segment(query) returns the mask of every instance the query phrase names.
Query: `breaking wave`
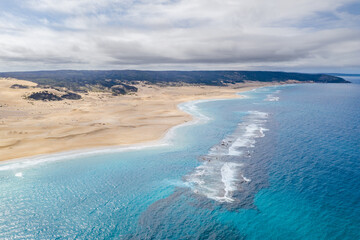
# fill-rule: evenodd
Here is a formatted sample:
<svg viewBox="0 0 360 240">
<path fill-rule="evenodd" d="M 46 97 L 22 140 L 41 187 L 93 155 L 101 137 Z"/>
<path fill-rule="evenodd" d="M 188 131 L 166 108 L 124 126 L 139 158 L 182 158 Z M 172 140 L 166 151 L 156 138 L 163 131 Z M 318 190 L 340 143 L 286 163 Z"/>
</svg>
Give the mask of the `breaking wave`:
<svg viewBox="0 0 360 240">
<path fill-rule="evenodd" d="M 256 139 L 265 136 L 265 131 L 269 131 L 264 126 L 268 117 L 267 113 L 255 111 L 250 111 L 246 117 L 245 116 L 243 122 L 239 123 L 234 133 L 228 136 L 218 144 L 212 147 L 207 155 L 201 157 L 202 164 L 195 169 L 195 170 L 185 177 L 185 181 L 188 182 L 194 193 L 201 195 L 219 202 L 226 202 L 230 203 L 236 201 L 235 194 L 242 190 L 242 185 L 251 183 L 251 179 L 247 178 L 243 172 L 245 165 L 242 159 L 251 157 L 251 153 L 250 149 L 255 147 Z"/>
<path fill-rule="evenodd" d="M 276 96 L 273 95 L 276 94 L 277 94 L 281 92 L 281 90 L 278 90 L 273 93 L 275 94 L 270 94 L 266 96 L 268 97 L 264 100 L 266 101 L 275 102 L 275 101 L 279 101 L 280 99 L 280 97 Z"/>
</svg>

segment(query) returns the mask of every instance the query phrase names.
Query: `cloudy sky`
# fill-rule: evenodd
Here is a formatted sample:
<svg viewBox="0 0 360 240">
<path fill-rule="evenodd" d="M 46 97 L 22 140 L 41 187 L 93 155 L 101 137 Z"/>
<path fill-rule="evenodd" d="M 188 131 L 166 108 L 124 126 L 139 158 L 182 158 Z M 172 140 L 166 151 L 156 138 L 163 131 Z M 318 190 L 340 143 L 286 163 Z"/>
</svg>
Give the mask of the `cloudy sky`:
<svg viewBox="0 0 360 240">
<path fill-rule="evenodd" d="M 315 72 L 337 72 L 360 73 L 360 0 L 354 0 L 128 0 L 13 0 L 0 2 L 0 71 L 44 70 L 51 69 L 115 69 L 184 70 L 211 69 L 256 70 L 275 70 Z"/>
</svg>

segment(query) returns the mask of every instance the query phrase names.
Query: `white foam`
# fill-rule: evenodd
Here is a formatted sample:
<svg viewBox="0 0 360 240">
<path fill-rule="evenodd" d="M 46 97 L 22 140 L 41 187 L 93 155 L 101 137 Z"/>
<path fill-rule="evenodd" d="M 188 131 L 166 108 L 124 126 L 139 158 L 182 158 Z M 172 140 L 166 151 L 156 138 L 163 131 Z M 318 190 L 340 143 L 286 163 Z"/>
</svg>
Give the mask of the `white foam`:
<svg viewBox="0 0 360 240">
<path fill-rule="evenodd" d="M 237 156 L 242 154 L 242 151 L 238 149 L 240 148 L 251 148 L 255 147 L 256 140 L 255 139 L 260 137 L 264 137 L 265 136 L 264 131 L 268 131 L 269 130 L 261 126 L 266 122 L 264 121 L 259 120 L 255 119 L 251 119 L 252 123 L 247 123 L 247 122 L 239 124 L 239 128 L 245 127 L 245 132 L 234 141 L 231 145 L 228 150 L 228 155 Z M 254 114 L 258 117 L 263 119 L 267 117 L 267 113 L 257 112 L 252 112 L 252 114 Z"/>
<path fill-rule="evenodd" d="M 267 101 L 272 102 L 279 101 L 280 98 L 279 97 L 270 96 L 264 100 Z"/>
<path fill-rule="evenodd" d="M 211 199 L 221 202 L 231 202 L 235 200 L 232 197 L 233 192 L 237 191 L 237 183 L 240 181 L 237 177 L 238 168 L 243 165 L 239 163 L 230 162 L 226 162 L 213 160 L 214 161 L 207 162 L 197 167 L 190 175 L 186 176 L 187 181 L 192 189 L 194 193 L 199 194 Z"/>
<path fill-rule="evenodd" d="M 236 175 L 236 168 L 242 166 L 239 164 L 229 162 L 225 162 L 221 169 L 221 179 L 224 184 L 224 187 L 225 193 L 223 197 L 218 198 L 220 202 L 221 201 L 232 202 L 235 200 L 232 197 L 232 193 L 237 190 L 236 183 L 237 180 Z"/>
<path fill-rule="evenodd" d="M 15 174 L 16 177 L 23 178 L 23 176 L 22 172 L 19 172 Z"/>
<path fill-rule="evenodd" d="M 276 96 L 272 95 L 274 94 L 269 94 L 265 100 L 264 98 L 264 101 L 275 102 L 280 100 L 280 97 Z M 280 92 L 280 90 L 279 90 L 274 93 L 276 93 Z"/>
<path fill-rule="evenodd" d="M 258 118 L 264 119 L 268 117 L 268 113 L 264 112 L 256 111 L 249 111 L 250 114 L 255 115 L 256 115 L 257 119 Z"/>
<path fill-rule="evenodd" d="M 208 155 L 202 158 L 204 162 L 185 178 L 194 192 L 195 193 L 220 202 L 234 202 L 233 193 L 240 190 L 241 184 L 245 184 L 251 181 L 251 179 L 245 177 L 241 172 L 241 168 L 242 164 L 234 161 L 239 161 L 240 157 L 235 159 L 226 156 L 240 156 L 247 152 L 247 156 L 250 156 L 249 148 L 253 148 L 256 142 L 256 138 L 260 138 L 265 136 L 265 132 L 269 130 L 264 127 L 268 117 L 268 114 L 264 112 L 255 111 L 251 111 L 243 118 L 243 122 L 239 123 L 237 128 L 234 133 L 222 140 L 221 143 L 216 145 L 211 148 Z"/>
<path fill-rule="evenodd" d="M 242 153 L 242 151 L 238 150 L 237 149 L 241 147 L 254 147 L 254 145 L 256 141 L 253 139 L 241 137 L 239 137 L 231 146 L 228 150 L 228 155 L 235 156 L 240 156 Z"/>
<path fill-rule="evenodd" d="M 240 176 L 247 182 L 250 182 L 252 180 L 248 178 L 247 178 L 243 175 Z"/>
<path fill-rule="evenodd" d="M 237 156 L 241 156 L 244 152 L 239 148 L 249 148 L 254 147 L 256 142 L 255 139 L 261 137 L 265 137 L 265 131 L 269 130 L 263 127 L 267 120 L 268 114 L 264 112 L 254 111 L 249 111 L 247 116 L 244 118 L 244 122 L 239 123 L 237 128 L 234 133 L 228 136 L 219 144 L 212 147 L 209 152 L 209 156 L 222 156 L 226 155 Z"/>
<path fill-rule="evenodd" d="M 261 127 L 260 126 L 259 133 L 260 131 L 260 136 L 258 137 L 265 137 L 264 131 L 269 131 L 269 129 Z"/>
</svg>

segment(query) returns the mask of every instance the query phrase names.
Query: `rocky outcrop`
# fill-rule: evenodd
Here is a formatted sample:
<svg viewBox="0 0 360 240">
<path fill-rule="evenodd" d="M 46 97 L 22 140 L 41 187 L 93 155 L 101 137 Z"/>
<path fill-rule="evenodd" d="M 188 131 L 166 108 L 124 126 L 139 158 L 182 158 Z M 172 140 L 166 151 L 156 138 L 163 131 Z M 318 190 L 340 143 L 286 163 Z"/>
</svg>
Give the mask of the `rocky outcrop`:
<svg viewBox="0 0 360 240">
<path fill-rule="evenodd" d="M 26 98 L 36 100 L 49 101 L 59 101 L 63 100 L 62 98 L 53 93 L 46 91 L 43 91 L 39 92 L 35 92 L 31 94 Z"/>
<path fill-rule="evenodd" d="M 26 85 L 16 84 L 12 84 L 14 85 L 10 86 L 10 88 L 15 89 L 27 89 L 30 87 Z"/>
<path fill-rule="evenodd" d="M 131 92 L 136 92 L 138 91 L 138 87 L 137 89 L 136 87 L 125 84 L 121 84 L 113 86 L 110 88 L 113 95 L 122 95 L 127 94 Z"/>
<path fill-rule="evenodd" d="M 46 101 L 60 101 L 65 99 L 70 100 L 78 100 L 82 98 L 81 95 L 75 93 L 69 92 L 60 96 L 51 92 L 44 90 L 46 91 L 35 92 L 26 97 L 29 98 L 27 99 Z"/>
<path fill-rule="evenodd" d="M 78 100 L 82 98 L 81 95 L 80 95 L 76 93 L 68 92 L 60 97 L 63 99 L 76 100 Z"/>
</svg>

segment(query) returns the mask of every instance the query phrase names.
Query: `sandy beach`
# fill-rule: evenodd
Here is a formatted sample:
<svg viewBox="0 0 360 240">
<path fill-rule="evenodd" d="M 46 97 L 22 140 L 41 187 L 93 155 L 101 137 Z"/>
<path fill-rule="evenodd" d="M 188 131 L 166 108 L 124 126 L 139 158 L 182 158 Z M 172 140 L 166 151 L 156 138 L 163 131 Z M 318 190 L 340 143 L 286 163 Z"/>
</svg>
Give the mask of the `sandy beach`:
<svg viewBox="0 0 360 240">
<path fill-rule="evenodd" d="M 250 90 L 257 87 L 275 84 L 273 83 L 248 82 L 225 87 L 209 86 L 191 86 L 165 87 L 141 84 L 136 86 L 140 89 L 136 94 L 119 96 L 113 96 L 109 93 L 99 92 L 84 93 L 81 100 L 43 101 L 28 100 L 24 97 L 33 92 L 41 91 L 34 82 L 13 79 L 0 79 L 0 161 L 43 154 L 86 148 L 122 145 L 147 142 L 161 138 L 171 127 L 191 120 L 191 116 L 179 110 L 176 106 L 182 102 L 201 99 L 218 99 L 242 97 L 236 93 Z M 9 88 L 14 84 L 30 86 L 26 89 L 17 89 Z"/>
</svg>

